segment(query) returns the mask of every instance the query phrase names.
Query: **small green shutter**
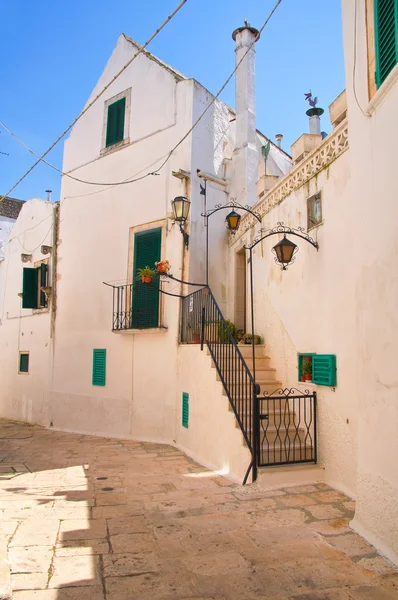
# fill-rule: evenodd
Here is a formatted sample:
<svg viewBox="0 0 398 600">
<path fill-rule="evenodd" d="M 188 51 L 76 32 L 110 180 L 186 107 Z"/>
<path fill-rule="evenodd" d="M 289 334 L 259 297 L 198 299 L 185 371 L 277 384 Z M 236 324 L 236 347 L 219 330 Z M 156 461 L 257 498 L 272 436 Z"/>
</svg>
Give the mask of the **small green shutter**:
<svg viewBox="0 0 398 600">
<path fill-rule="evenodd" d="M 105 386 L 106 380 L 106 349 L 93 349 L 93 359 L 92 380 L 92 384 L 96 386 Z"/>
<path fill-rule="evenodd" d="M 312 359 L 312 382 L 317 385 L 332 386 L 332 387 L 336 386 L 336 355 L 314 355 Z"/>
<path fill-rule="evenodd" d="M 125 109 L 125 103 L 126 99 L 122 98 L 108 106 L 107 126 L 106 143 L 106 147 L 110 146 L 123 140 L 124 138 Z"/>
<path fill-rule="evenodd" d="M 29 371 L 29 354 L 27 353 L 20 353 L 19 372 L 24 373 L 28 373 Z"/>
<path fill-rule="evenodd" d="M 36 268 L 23 268 L 23 276 L 22 299 L 22 308 L 30 308 L 32 309 L 37 308 L 38 292 L 38 277 Z"/>
<path fill-rule="evenodd" d="M 47 280 L 48 266 L 46 263 L 42 263 L 37 269 L 39 271 L 40 285 L 42 287 L 46 287 L 47 285 Z M 46 307 L 47 305 L 47 300 L 46 296 L 44 292 L 40 291 L 40 307 Z"/>
<path fill-rule="evenodd" d="M 378 88 L 383 83 L 398 61 L 398 4 L 397 0 L 375 0 L 375 39 L 376 61 L 376 83 Z"/>
<path fill-rule="evenodd" d="M 158 327 L 159 323 L 159 279 L 155 276 L 150 284 L 142 283 L 137 274 L 137 270 L 146 266 L 155 269 L 154 263 L 160 261 L 161 243 L 161 228 L 158 228 L 150 230 L 136 233 L 134 240 L 134 264 L 133 271 L 132 320 L 131 318 L 132 327 L 137 329 L 154 328 Z"/>
<path fill-rule="evenodd" d="M 182 425 L 186 428 L 188 428 L 189 415 L 189 394 L 184 392 L 182 394 Z"/>
</svg>

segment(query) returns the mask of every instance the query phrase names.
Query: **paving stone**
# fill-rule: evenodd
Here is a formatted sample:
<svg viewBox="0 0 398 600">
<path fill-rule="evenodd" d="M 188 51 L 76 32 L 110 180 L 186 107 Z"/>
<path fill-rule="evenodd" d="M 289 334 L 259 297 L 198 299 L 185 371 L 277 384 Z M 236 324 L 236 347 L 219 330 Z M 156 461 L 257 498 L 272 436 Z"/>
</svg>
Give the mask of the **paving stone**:
<svg viewBox="0 0 398 600">
<path fill-rule="evenodd" d="M 305 494 L 319 491 L 317 487 L 314 485 L 298 485 L 300 486 L 296 486 L 284 488 L 284 491 L 288 494 Z"/>
<path fill-rule="evenodd" d="M 332 536 L 328 536 L 328 542 L 346 554 L 350 556 L 360 556 L 372 554 L 372 555 L 376 553 L 375 548 L 369 544 L 360 536 L 354 533 L 350 533 L 346 535 Z"/>
<path fill-rule="evenodd" d="M 330 490 L 332 491 L 328 491 L 317 493 L 312 494 L 312 497 L 316 499 L 320 502 L 330 503 L 334 503 L 348 501 L 349 499 L 347 496 L 335 490 Z"/>
<path fill-rule="evenodd" d="M 327 536 L 353 532 L 349 526 L 349 520 L 344 518 L 339 519 L 334 519 L 322 521 L 318 521 L 310 523 L 309 526 L 312 530 L 316 531 L 323 535 Z"/>
<path fill-rule="evenodd" d="M 341 518 L 345 516 L 343 512 L 335 507 L 322 504 L 324 505 L 308 506 L 307 510 L 317 519 L 323 519 L 327 520 L 335 518 Z"/>
<path fill-rule="evenodd" d="M 93 507 L 92 511 L 92 515 L 93 519 L 106 519 L 122 517 L 126 517 L 143 514 L 144 512 L 142 503 L 137 501 L 138 502 L 132 502 L 127 505 L 107 506 Z"/>
<path fill-rule="evenodd" d="M 390 574 L 398 572 L 398 568 L 396 567 L 389 561 L 380 556 L 376 556 L 374 557 L 367 557 L 359 559 L 356 564 L 361 567 L 369 570 L 380 575 Z"/>
<path fill-rule="evenodd" d="M 317 503 L 312 497 L 297 494 L 295 495 L 289 495 L 278 499 L 280 503 L 286 506 L 293 507 L 303 507 L 313 505 Z"/>
<path fill-rule="evenodd" d="M 14 574 L 12 576 L 12 587 L 13 591 L 24 590 L 43 590 L 47 587 L 48 577 L 49 577 L 47 572 L 45 573 L 36 573 Z"/>
<path fill-rule="evenodd" d="M 94 586 L 92 587 L 80 587 L 57 589 L 52 589 L 36 591 L 19 591 L 13 593 L 13 600 L 103 600 L 104 596 L 102 586 Z"/>
<path fill-rule="evenodd" d="M 131 575 L 135 575 L 152 572 L 156 574 L 157 568 L 155 559 L 153 553 L 127 554 L 115 554 L 115 553 L 103 557 L 103 572 L 105 577 L 123 577 Z"/>
<path fill-rule="evenodd" d="M 62 521 L 60 525 L 59 536 L 59 540 L 62 542 L 66 541 L 88 539 L 105 538 L 107 535 L 106 519 L 97 519 L 93 520 L 87 519 L 82 519 L 80 520 L 70 520 Z"/>
<path fill-rule="evenodd" d="M 37 546 L 51 546 L 55 544 L 58 531 L 60 524 L 59 520 L 47 518 L 32 519 L 27 517 L 20 525 L 13 538 L 10 544 L 10 547 L 19 546 L 28 546 L 32 545 Z"/>
<path fill-rule="evenodd" d="M 342 589 L 335 588 L 330 590 L 318 591 L 311 593 L 307 593 L 298 595 L 290 596 L 288 600 L 350 600 L 351 596 L 346 591 Z"/>
<path fill-rule="evenodd" d="M 398 586 L 394 587 L 386 587 L 377 585 L 375 586 L 361 586 L 349 589 L 348 591 L 350 600 L 397 600 L 398 596 Z"/>
<path fill-rule="evenodd" d="M 137 598 L 137 600 L 154 600 L 154 598 L 161 600 L 188 598 L 196 597 L 200 596 L 200 590 L 196 582 L 196 578 L 180 569 L 178 571 L 159 574 L 155 573 L 150 573 L 128 577 L 108 577 L 105 582 L 107 598 L 111 600 L 132 600 Z"/>
<path fill-rule="evenodd" d="M 11 569 L 11 573 L 47 573 L 51 563 L 53 551 L 53 548 L 49 546 L 34 546 L 24 547 L 20 546 L 18 547 L 13 547 L 9 549 L 9 558 Z"/>
<path fill-rule="evenodd" d="M 53 574 L 49 583 L 49 588 L 58 588 L 74 586 L 93 586 L 100 585 L 100 575 L 99 560 L 97 556 L 87 555 L 81 555 L 79 556 L 55 557 L 53 564 Z"/>
<path fill-rule="evenodd" d="M 155 538 L 153 534 L 144 533 L 144 534 L 139 533 L 135 534 L 123 534 L 112 536 L 110 536 L 110 541 L 112 549 L 114 553 L 137 553 L 153 551 L 155 544 Z"/>
<path fill-rule="evenodd" d="M 78 540 L 59 542 L 56 547 L 54 555 L 63 557 L 83 555 L 90 555 L 99 554 L 101 555 L 109 553 L 109 543 L 107 539 L 92 539 L 88 540 Z"/>
<path fill-rule="evenodd" d="M 306 515 L 303 510 L 293 509 L 286 509 L 284 510 L 271 510 L 265 513 L 255 513 L 250 516 L 250 527 L 257 529 L 261 529 L 278 526 L 282 527 L 304 523 L 306 519 Z"/>
</svg>

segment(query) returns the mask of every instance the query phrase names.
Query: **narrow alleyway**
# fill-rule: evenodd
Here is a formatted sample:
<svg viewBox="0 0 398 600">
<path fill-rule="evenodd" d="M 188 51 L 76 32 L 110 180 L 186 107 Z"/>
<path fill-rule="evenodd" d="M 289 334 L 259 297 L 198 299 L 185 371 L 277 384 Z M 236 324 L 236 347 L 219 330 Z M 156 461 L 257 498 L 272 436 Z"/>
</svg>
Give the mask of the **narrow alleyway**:
<svg viewBox="0 0 398 600">
<path fill-rule="evenodd" d="M 348 523 L 355 505 L 347 497 L 323 484 L 267 492 L 254 486 L 241 487 L 205 469 L 171 446 L 101 438 L 49 431 L 39 427 L 0 421 L 1 528 L 8 540 L 15 600 L 119 600 L 208 599 L 225 600 L 246 599 L 266 600 L 398 600 L 398 573 L 361 538 L 350 530 Z"/>
</svg>

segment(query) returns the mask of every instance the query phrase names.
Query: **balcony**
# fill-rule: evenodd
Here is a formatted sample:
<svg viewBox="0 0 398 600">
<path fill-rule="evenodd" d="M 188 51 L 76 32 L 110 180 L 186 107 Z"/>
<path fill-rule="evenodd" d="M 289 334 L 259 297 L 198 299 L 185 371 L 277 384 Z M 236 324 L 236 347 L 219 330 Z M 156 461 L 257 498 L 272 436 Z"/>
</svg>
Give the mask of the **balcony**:
<svg viewBox="0 0 398 600">
<path fill-rule="evenodd" d="M 115 285 L 105 284 L 112 288 L 113 294 L 112 323 L 112 331 L 116 333 L 128 333 L 132 334 L 144 331 L 148 333 L 168 330 L 160 324 L 160 303 L 159 280 L 155 279 L 150 283 L 143 283 L 137 280 L 133 283 L 120 285 Z"/>
</svg>

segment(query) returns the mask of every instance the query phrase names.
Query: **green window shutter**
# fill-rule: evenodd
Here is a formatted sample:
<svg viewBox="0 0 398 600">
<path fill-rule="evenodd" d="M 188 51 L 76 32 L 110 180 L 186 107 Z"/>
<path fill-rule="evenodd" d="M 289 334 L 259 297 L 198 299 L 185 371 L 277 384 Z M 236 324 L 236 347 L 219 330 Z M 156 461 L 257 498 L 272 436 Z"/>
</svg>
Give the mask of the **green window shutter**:
<svg viewBox="0 0 398 600">
<path fill-rule="evenodd" d="M 125 109 L 126 98 L 122 98 L 108 106 L 107 124 L 106 143 L 106 147 L 108 147 L 123 140 L 124 138 Z"/>
<path fill-rule="evenodd" d="M 159 280 L 157 277 L 153 279 L 151 284 L 142 283 L 137 276 L 137 270 L 146 266 L 155 269 L 154 263 L 160 261 L 161 247 L 161 228 L 157 228 L 150 230 L 136 233 L 134 237 L 134 264 L 133 269 L 132 320 L 131 318 L 132 327 L 137 329 L 154 328 L 158 327 L 159 323 Z"/>
<path fill-rule="evenodd" d="M 106 349 L 93 349 L 93 357 L 92 380 L 92 384 L 96 386 L 105 386 L 106 380 Z"/>
<path fill-rule="evenodd" d="M 38 294 L 38 277 L 36 268 L 23 268 L 23 276 L 22 299 L 22 308 L 30 308 L 32 309 L 37 308 Z"/>
<path fill-rule="evenodd" d="M 20 353 L 19 368 L 19 372 L 24 373 L 28 373 L 29 371 L 29 354 L 27 353 Z"/>
<path fill-rule="evenodd" d="M 46 287 L 47 285 L 47 280 L 48 266 L 46 263 L 42 263 L 37 269 L 39 273 L 40 288 L 41 287 Z M 40 307 L 46 307 L 47 305 L 47 300 L 46 296 L 44 292 L 40 291 Z"/>
<path fill-rule="evenodd" d="M 317 385 L 332 386 L 332 387 L 336 386 L 336 355 L 314 355 L 312 359 L 312 382 Z"/>
<path fill-rule="evenodd" d="M 398 4 L 397 0 L 375 0 L 375 40 L 376 62 L 376 82 L 378 88 L 381 85 L 398 61 Z"/>
<path fill-rule="evenodd" d="M 182 425 L 186 428 L 188 428 L 189 415 L 189 394 L 184 392 L 182 394 Z"/>
</svg>

